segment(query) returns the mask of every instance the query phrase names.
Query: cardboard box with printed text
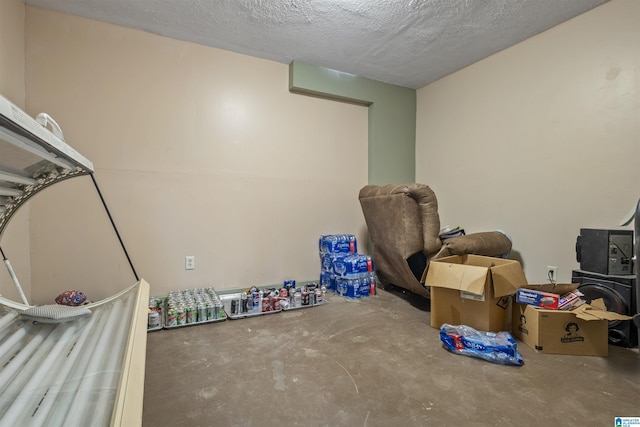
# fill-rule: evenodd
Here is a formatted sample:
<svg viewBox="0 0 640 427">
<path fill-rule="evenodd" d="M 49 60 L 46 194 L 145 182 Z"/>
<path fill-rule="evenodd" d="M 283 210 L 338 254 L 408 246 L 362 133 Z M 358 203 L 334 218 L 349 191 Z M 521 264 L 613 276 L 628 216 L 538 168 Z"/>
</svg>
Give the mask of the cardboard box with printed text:
<svg viewBox="0 0 640 427">
<path fill-rule="evenodd" d="M 591 304 L 584 304 L 571 311 L 551 310 L 533 307 L 535 306 L 513 303 L 513 323 L 512 334 L 537 352 L 553 354 L 608 356 L 608 321 L 613 320 L 628 320 L 632 317 L 607 311 L 602 299 L 592 301 Z"/>
</svg>

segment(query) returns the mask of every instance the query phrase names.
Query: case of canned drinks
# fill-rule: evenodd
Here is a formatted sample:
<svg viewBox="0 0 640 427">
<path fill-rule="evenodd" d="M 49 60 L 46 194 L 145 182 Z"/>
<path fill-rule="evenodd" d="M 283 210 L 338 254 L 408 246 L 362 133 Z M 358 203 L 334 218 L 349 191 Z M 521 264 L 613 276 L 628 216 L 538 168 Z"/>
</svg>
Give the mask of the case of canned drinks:
<svg viewBox="0 0 640 427">
<path fill-rule="evenodd" d="M 202 288 L 171 291 L 165 300 L 164 315 L 164 328 L 169 329 L 200 324 L 224 321 L 227 317 L 223 303 L 220 297 L 212 287 Z"/>
<path fill-rule="evenodd" d="M 156 331 L 162 329 L 164 325 L 164 311 L 165 297 L 152 296 L 149 298 L 148 311 L 148 327 L 147 332 Z"/>
</svg>

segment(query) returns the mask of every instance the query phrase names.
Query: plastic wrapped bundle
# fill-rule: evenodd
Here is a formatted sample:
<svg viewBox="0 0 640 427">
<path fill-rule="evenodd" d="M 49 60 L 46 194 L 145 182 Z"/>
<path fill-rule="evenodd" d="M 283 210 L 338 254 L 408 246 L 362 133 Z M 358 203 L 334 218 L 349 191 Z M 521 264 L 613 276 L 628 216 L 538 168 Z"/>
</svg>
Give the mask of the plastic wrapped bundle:
<svg viewBox="0 0 640 427">
<path fill-rule="evenodd" d="M 449 324 L 442 324 L 440 331 L 440 338 L 446 348 L 453 353 L 466 355 L 472 357 L 480 358 L 494 363 L 520 366 L 523 365 L 523 360 L 517 349 L 517 344 L 509 332 L 503 331 L 499 333 L 479 331 L 465 325 L 454 326 Z"/>
<path fill-rule="evenodd" d="M 337 235 L 322 235 L 319 239 L 319 250 L 320 254 L 329 253 L 357 253 L 357 240 L 355 235 L 349 234 L 341 234 Z"/>
</svg>

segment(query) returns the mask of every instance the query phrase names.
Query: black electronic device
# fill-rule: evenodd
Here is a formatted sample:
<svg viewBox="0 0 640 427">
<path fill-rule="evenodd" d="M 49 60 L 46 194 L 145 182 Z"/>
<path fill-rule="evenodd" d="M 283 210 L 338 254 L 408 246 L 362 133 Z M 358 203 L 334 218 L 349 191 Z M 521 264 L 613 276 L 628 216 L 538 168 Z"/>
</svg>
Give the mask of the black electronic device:
<svg viewBox="0 0 640 427">
<path fill-rule="evenodd" d="M 580 264 L 580 270 L 592 272 L 607 275 L 633 275 L 633 255 L 634 251 L 633 230 L 615 230 L 582 228 L 577 238 L 576 245 L 576 259 Z"/>
<path fill-rule="evenodd" d="M 572 270 L 572 283 L 579 284 L 578 290 L 584 294 L 584 298 L 588 303 L 595 299 L 602 298 L 608 310 L 617 313 L 632 316 L 637 313 L 636 275 L 605 275 L 582 270 Z M 608 338 L 610 344 L 626 347 L 634 347 L 638 345 L 638 329 L 630 319 L 623 321 L 609 321 Z"/>
<path fill-rule="evenodd" d="M 640 284 L 640 270 L 638 267 L 637 255 L 634 259 L 634 268 L 636 276 L 635 290 L 636 300 L 636 314 L 640 317 L 640 290 L 638 287 Z M 640 236 L 640 200 L 637 201 L 636 207 L 636 211 L 634 217 L 634 228 L 635 236 Z M 634 239 L 634 253 L 638 253 L 640 250 L 640 237 Z M 639 318 L 636 316 L 634 319 L 634 324 L 640 329 L 640 325 L 637 324 L 640 323 Z"/>
</svg>

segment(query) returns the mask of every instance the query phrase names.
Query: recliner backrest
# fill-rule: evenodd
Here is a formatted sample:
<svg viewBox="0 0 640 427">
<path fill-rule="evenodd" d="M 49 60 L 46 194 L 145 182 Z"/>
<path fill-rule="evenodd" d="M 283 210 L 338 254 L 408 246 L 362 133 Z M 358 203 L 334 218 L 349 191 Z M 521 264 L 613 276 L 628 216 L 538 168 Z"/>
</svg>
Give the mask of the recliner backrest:
<svg viewBox="0 0 640 427">
<path fill-rule="evenodd" d="M 439 238 L 440 224 L 436 195 L 427 185 L 414 183 L 403 185 L 367 185 L 360 190 L 359 198 L 371 240 L 374 246 L 374 260 L 376 269 L 381 280 L 406 288 L 417 294 L 429 296 L 429 292 L 420 282 L 417 274 L 411 270 L 408 260 L 417 253 L 424 254 L 424 267 L 429 256 L 437 252 L 442 245 Z M 399 281 L 404 283 L 392 283 Z"/>
</svg>

